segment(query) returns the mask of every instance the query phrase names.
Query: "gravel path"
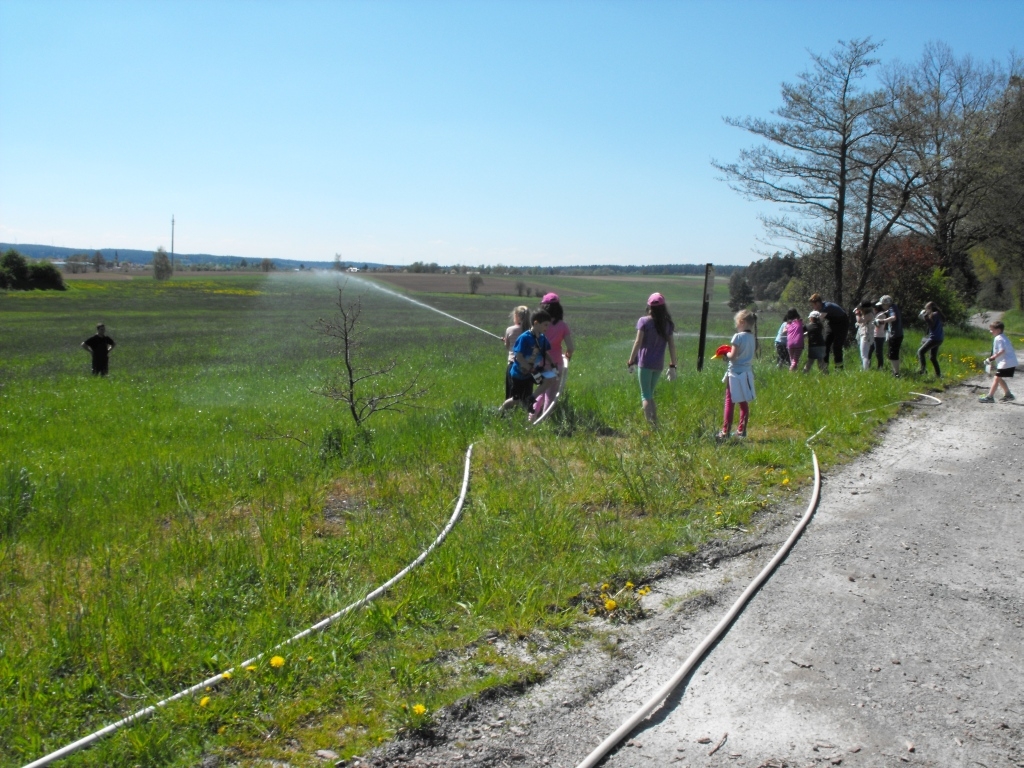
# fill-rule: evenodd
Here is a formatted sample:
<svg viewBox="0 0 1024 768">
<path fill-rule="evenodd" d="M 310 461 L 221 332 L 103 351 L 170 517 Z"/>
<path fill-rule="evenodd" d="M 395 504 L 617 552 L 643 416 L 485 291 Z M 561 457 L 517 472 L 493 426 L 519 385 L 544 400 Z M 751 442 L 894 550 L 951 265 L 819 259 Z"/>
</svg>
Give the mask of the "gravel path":
<svg viewBox="0 0 1024 768">
<path fill-rule="evenodd" d="M 917 409 L 890 425 L 879 447 L 826 477 L 819 511 L 794 550 L 677 695 L 603 763 L 610 768 L 638 766 L 982 766 L 986 768 L 1024 766 L 1024 497 L 1024 407 L 1016 404 L 980 405 L 973 389 L 961 386 L 947 393 L 941 406 Z M 574 766 L 670 676 L 784 540 L 807 501 L 762 515 L 752 533 L 712 545 L 697 557 L 669 565 L 644 602 L 650 617 L 628 627 L 605 627 L 607 634 L 555 664 L 546 680 L 522 694 L 472 702 L 442 716 L 434 743 L 398 742 L 349 765 L 476 766 Z"/>
</svg>

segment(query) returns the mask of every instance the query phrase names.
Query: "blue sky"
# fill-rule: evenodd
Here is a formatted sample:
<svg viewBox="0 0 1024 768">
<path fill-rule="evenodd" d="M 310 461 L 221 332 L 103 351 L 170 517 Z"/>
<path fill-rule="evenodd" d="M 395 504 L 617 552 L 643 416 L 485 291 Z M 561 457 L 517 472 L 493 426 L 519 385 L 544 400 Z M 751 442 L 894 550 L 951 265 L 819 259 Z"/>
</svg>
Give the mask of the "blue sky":
<svg viewBox="0 0 1024 768">
<path fill-rule="evenodd" d="M 744 264 L 757 257 L 760 209 L 717 180 L 710 159 L 732 160 L 752 138 L 722 122 L 722 116 L 767 115 L 779 104 L 779 85 L 808 67 L 808 50 L 827 53 L 839 39 L 868 36 L 885 41 L 880 57 L 916 61 L 928 40 L 943 40 L 958 54 L 1003 61 L 1024 42 L 1024 3 L 1009 2 L 829 2 L 372 2 L 139 2 L 0 0 L 0 241 L 92 248 L 169 248 L 171 214 L 177 218 L 175 251 L 330 261 L 336 252 L 353 261 L 536 265 L 698 263 Z"/>
</svg>

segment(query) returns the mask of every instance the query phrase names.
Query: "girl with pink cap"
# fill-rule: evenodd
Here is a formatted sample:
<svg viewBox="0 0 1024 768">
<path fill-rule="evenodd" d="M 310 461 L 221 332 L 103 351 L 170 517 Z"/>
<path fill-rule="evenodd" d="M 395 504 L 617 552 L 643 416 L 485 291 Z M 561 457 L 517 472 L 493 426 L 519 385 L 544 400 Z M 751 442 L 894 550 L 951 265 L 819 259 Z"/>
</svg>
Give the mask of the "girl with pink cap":
<svg viewBox="0 0 1024 768">
<path fill-rule="evenodd" d="M 641 392 L 643 414 L 652 427 L 656 427 L 657 415 L 653 395 L 656 382 L 664 366 L 665 349 L 669 350 L 671 361 L 667 378 L 671 382 L 676 376 L 676 351 L 673 338 L 674 324 L 668 311 L 663 294 L 655 292 L 648 298 L 646 315 L 640 318 L 637 323 L 637 334 L 627 364 L 631 374 L 634 366 L 638 366 L 638 374 Z"/>
<path fill-rule="evenodd" d="M 551 355 L 556 363 L 556 368 L 548 368 L 544 373 L 545 377 L 540 387 L 534 394 L 536 399 L 534 409 L 530 416 L 531 420 L 541 415 L 553 403 L 558 391 L 558 385 L 564 375 L 565 359 L 571 359 L 575 348 L 571 330 L 564 320 L 564 312 L 557 293 L 549 292 L 542 297 L 540 308 L 551 315 L 552 321 L 545 335 L 551 346 Z"/>
</svg>

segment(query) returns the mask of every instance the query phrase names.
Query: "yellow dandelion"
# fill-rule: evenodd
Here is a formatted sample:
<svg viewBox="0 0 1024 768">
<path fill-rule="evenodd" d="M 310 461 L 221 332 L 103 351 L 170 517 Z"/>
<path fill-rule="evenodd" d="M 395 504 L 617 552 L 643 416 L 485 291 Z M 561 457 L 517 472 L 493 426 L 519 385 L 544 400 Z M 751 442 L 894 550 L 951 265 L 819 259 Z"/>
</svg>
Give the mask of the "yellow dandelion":
<svg viewBox="0 0 1024 768">
<path fill-rule="evenodd" d="M 602 591 L 607 590 L 611 587 L 609 583 L 604 583 L 600 586 Z"/>
<path fill-rule="evenodd" d="M 604 601 L 604 606 L 607 611 L 612 611 L 617 608 L 617 604 L 615 600 L 609 598 Z"/>
<path fill-rule="evenodd" d="M 227 726 L 223 725 L 218 728 L 218 734 L 222 735 L 226 732 L 227 728 Z"/>
<path fill-rule="evenodd" d="M 595 607 L 587 610 L 588 615 L 592 616 L 596 615 L 596 611 Z"/>
<path fill-rule="evenodd" d="M 285 659 L 280 656 L 275 656 L 271 658 L 270 663 L 271 667 L 276 669 L 281 668 L 285 665 Z"/>
<path fill-rule="evenodd" d="M 224 680 L 228 680 L 232 679 L 232 673 L 230 672 L 225 672 L 221 675 Z"/>
<path fill-rule="evenodd" d="M 245 667 L 245 670 L 249 672 L 256 671 L 257 667 L 254 665 L 249 665 Z"/>
<path fill-rule="evenodd" d="M 311 656 L 307 656 L 307 661 L 311 662 L 313 661 L 313 657 Z"/>
<path fill-rule="evenodd" d="M 427 712 L 427 708 L 422 704 L 415 704 L 412 708 L 413 713 L 418 716 L 422 716 Z"/>
<path fill-rule="evenodd" d="M 207 707 L 211 700 L 210 696 L 205 696 L 200 699 L 199 706 L 204 708 Z"/>
<path fill-rule="evenodd" d="M 625 586 L 630 589 L 634 587 L 634 585 L 631 581 L 627 581 Z"/>
<path fill-rule="evenodd" d="M 729 481 L 731 478 L 731 476 L 729 475 L 725 475 L 724 477 L 724 481 Z"/>
<path fill-rule="evenodd" d="M 717 510 L 715 513 L 716 516 L 720 516 L 723 514 L 722 510 Z"/>
<path fill-rule="evenodd" d="M 789 478 L 785 478 L 782 482 L 783 485 L 788 485 L 790 482 Z"/>
</svg>

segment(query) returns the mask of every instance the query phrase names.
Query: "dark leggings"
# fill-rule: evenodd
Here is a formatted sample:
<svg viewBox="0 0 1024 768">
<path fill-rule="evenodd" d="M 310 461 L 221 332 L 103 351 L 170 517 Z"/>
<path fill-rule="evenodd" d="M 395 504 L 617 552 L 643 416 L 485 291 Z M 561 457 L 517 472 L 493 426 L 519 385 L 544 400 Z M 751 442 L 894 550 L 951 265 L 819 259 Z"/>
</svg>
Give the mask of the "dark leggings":
<svg viewBox="0 0 1024 768">
<path fill-rule="evenodd" d="M 884 345 L 885 341 L 884 337 L 874 337 L 874 350 L 878 369 L 882 369 L 884 362 Z"/>
<path fill-rule="evenodd" d="M 847 340 L 849 329 L 849 324 L 847 320 L 841 321 L 830 321 L 829 328 L 825 334 L 826 355 L 825 360 L 827 366 L 829 358 L 829 353 L 831 352 L 836 368 L 842 368 L 844 361 L 844 347 Z"/>
<path fill-rule="evenodd" d="M 926 352 L 930 352 L 930 357 L 933 368 L 937 377 L 941 376 L 940 369 L 937 356 L 939 348 L 942 342 L 941 340 L 924 339 L 917 352 L 920 368 L 919 373 L 926 373 L 926 365 L 925 356 Z"/>
</svg>

